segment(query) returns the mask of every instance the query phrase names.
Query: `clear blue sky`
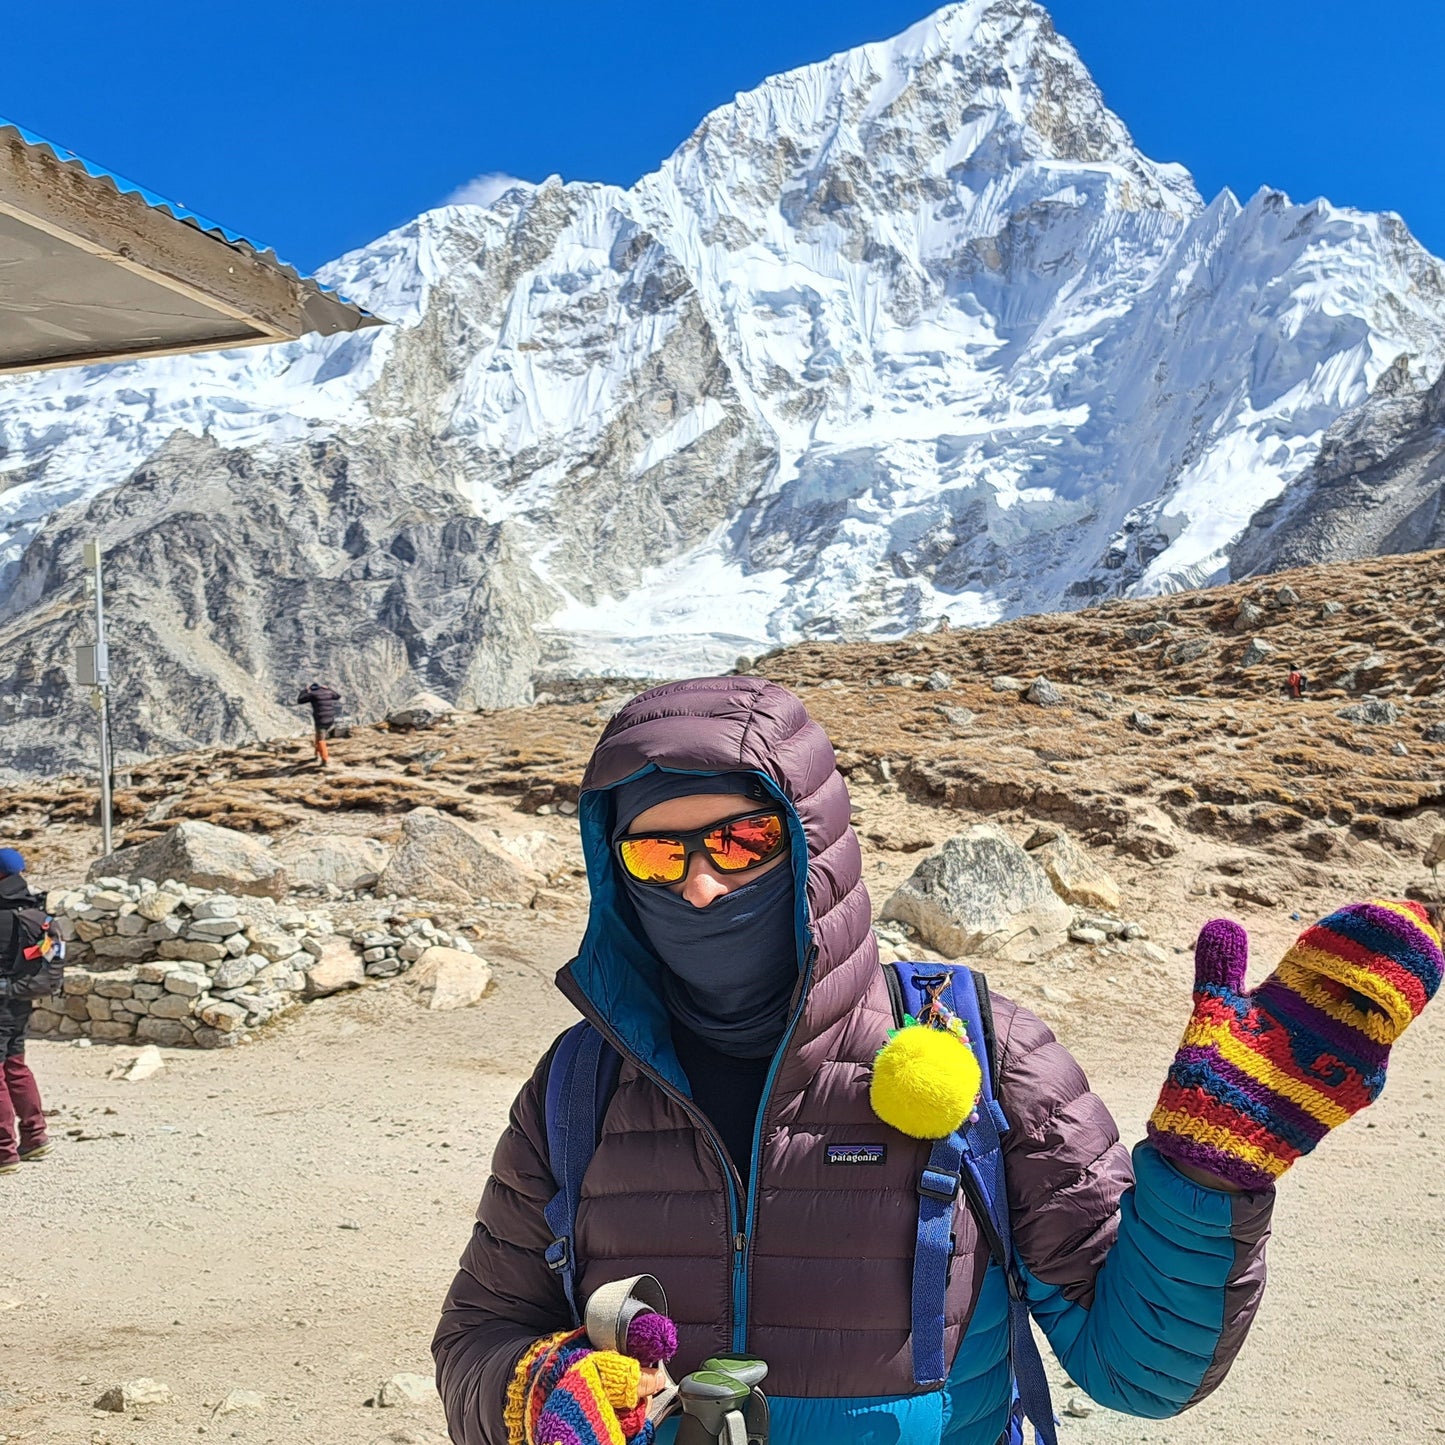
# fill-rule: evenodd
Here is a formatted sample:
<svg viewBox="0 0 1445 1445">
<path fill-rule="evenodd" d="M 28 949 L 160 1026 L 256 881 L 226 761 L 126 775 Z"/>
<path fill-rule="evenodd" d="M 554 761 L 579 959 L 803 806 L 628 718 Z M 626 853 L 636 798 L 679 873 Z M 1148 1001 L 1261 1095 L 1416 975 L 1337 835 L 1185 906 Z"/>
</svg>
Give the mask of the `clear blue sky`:
<svg viewBox="0 0 1445 1445">
<path fill-rule="evenodd" d="M 930 11 L 928 0 L 633 0 L 617 7 L 581 0 L 499 4 L 460 0 L 252 0 L 235 7 L 195 0 L 55 0 L 6 7 L 0 113 L 254 238 L 308 270 L 439 203 L 471 177 L 490 172 L 630 183 L 668 154 L 707 111 L 771 74 L 901 30 Z M 1445 192 L 1438 163 L 1445 132 L 1445 6 L 1438 0 L 1397 0 L 1388 6 L 1329 0 L 1060 0 L 1050 8 L 1146 154 L 1188 165 L 1206 197 L 1227 185 L 1245 196 L 1266 182 L 1302 201 L 1321 194 L 1340 204 L 1399 211 L 1427 247 L 1445 255 Z"/>
</svg>

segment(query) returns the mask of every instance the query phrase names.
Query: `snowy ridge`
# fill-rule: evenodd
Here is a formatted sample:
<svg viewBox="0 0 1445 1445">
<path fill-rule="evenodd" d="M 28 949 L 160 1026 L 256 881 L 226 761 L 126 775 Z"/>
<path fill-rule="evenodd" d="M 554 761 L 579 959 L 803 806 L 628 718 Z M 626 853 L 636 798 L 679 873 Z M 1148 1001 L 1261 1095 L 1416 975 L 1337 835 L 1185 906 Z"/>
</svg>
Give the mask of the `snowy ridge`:
<svg viewBox="0 0 1445 1445">
<path fill-rule="evenodd" d="M 329 437 L 380 455 L 399 445 L 455 507 L 498 529 L 493 599 L 550 597 L 528 648 L 476 638 L 482 702 L 524 697 L 532 669 L 669 673 L 716 666 L 797 636 L 891 635 L 946 616 L 957 625 L 1199 584 L 1222 574 L 1248 520 L 1312 462 L 1325 431 L 1403 355 L 1417 381 L 1445 367 L 1445 272 L 1392 215 L 1369 215 L 1262 191 L 1242 204 L 1227 191 L 1205 206 L 1184 169 L 1144 158 L 1043 9 L 1027 0 L 963 0 L 899 35 L 772 79 L 706 117 L 670 159 L 631 189 L 550 181 L 513 187 L 487 207 L 445 206 L 327 267 L 322 278 L 397 326 L 283 347 L 0 381 L 0 614 L 25 549 L 55 511 L 119 485 L 179 430 L 277 467 L 288 449 Z"/>
</svg>

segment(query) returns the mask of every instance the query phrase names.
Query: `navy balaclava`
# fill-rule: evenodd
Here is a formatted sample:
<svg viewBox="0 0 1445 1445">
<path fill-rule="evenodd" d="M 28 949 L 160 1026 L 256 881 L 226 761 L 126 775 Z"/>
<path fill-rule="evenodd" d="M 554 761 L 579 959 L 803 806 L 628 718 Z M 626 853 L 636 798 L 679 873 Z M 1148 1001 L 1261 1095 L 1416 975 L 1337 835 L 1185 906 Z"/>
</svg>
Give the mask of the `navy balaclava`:
<svg viewBox="0 0 1445 1445">
<path fill-rule="evenodd" d="M 744 1058 L 769 1057 L 782 1039 L 799 971 L 795 922 L 794 870 L 786 862 L 699 909 L 667 887 L 637 883 L 617 864 L 617 872 L 648 944 L 664 966 L 660 977 L 664 1002 L 671 1017 L 721 1052 Z M 738 772 L 701 775 L 655 771 L 613 789 L 612 841 L 630 831 L 632 820 L 661 801 L 697 794 L 737 793 L 741 813 L 753 802 L 761 809 L 776 802 L 756 775 Z"/>
</svg>

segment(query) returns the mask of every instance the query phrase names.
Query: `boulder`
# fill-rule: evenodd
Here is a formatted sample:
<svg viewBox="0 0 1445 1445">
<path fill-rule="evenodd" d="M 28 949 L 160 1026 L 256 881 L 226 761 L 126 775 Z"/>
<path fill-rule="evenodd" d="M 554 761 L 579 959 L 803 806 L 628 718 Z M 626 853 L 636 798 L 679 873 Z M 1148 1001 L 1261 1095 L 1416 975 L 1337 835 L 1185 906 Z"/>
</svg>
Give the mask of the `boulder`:
<svg viewBox="0 0 1445 1445">
<path fill-rule="evenodd" d="M 1371 697 L 1338 710 L 1336 715 L 1344 720 L 1367 725 L 1387 725 L 1399 721 L 1400 711 L 1396 704 L 1386 699 Z"/>
<path fill-rule="evenodd" d="M 433 1376 L 403 1372 L 394 1375 L 378 1387 L 375 1398 L 378 1407 L 388 1408 L 427 1404 L 436 1400 L 437 1394 Z"/>
<path fill-rule="evenodd" d="M 365 978 L 363 961 L 353 948 L 350 940 L 339 936 L 323 940 L 321 954 L 305 972 L 306 985 L 305 992 L 308 999 L 323 997 L 345 989 L 362 985 Z"/>
<path fill-rule="evenodd" d="M 1047 707 L 1056 707 L 1064 704 L 1064 696 L 1059 687 L 1046 677 L 1041 675 L 1033 680 L 1024 695 L 1026 700 L 1037 705 Z"/>
<path fill-rule="evenodd" d="M 170 1403 L 172 1396 L 169 1387 L 162 1383 L 146 1377 L 139 1377 L 113 1386 L 102 1394 L 93 1404 L 96 1409 L 120 1413 L 140 1407 Z"/>
<path fill-rule="evenodd" d="M 421 1003 L 430 1010 L 447 1010 L 469 1006 L 482 996 L 490 982 L 491 972 L 489 964 L 476 954 L 442 946 L 430 946 L 422 952 L 406 981 Z"/>
<path fill-rule="evenodd" d="M 1250 599 L 1243 599 L 1239 605 L 1233 623 L 1233 630 L 1238 633 L 1251 632 L 1263 623 L 1265 615 L 1263 609 Z"/>
<path fill-rule="evenodd" d="M 1276 650 L 1274 645 L 1261 638 L 1255 637 L 1250 640 L 1241 657 L 1240 666 L 1246 668 L 1255 666 L 1273 656 Z"/>
<path fill-rule="evenodd" d="M 1046 872 L 1025 850 L 993 826 L 981 823 L 954 837 L 923 859 L 909 879 L 885 902 L 880 918 L 913 925 L 924 943 L 949 958 L 979 955 L 1026 961 L 1063 943 L 1072 919 L 1072 911 L 1055 892 Z"/>
<path fill-rule="evenodd" d="M 229 1391 L 217 1407 L 214 1414 L 221 1417 L 239 1413 L 250 1414 L 260 1414 L 266 1411 L 266 1397 L 260 1392 L 237 1388 Z"/>
<path fill-rule="evenodd" d="M 247 834 L 199 821 L 181 821 L 162 835 L 147 842 L 119 849 L 90 867 L 90 879 L 120 877 L 133 882 L 146 878 L 158 882 L 173 880 L 200 888 L 282 897 L 288 888 L 285 870 L 266 844 Z"/>
<path fill-rule="evenodd" d="M 378 875 L 386 866 L 391 850 L 374 838 L 346 835 L 296 834 L 276 846 L 276 856 L 284 865 L 291 885 L 323 886 L 330 883 L 344 890 L 355 889 L 365 877 Z"/>
<path fill-rule="evenodd" d="M 454 712 L 455 708 L 451 703 L 433 693 L 423 691 L 414 695 L 398 708 L 392 710 L 386 714 L 385 721 L 390 728 L 401 730 L 417 729 L 430 727 L 440 718 Z"/>
<path fill-rule="evenodd" d="M 546 878 L 501 846 L 499 841 L 433 808 L 421 806 L 404 818 L 400 843 L 376 884 L 377 893 L 469 906 L 478 898 L 526 904 Z"/>
<path fill-rule="evenodd" d="M 1059 831 L 1056 836 L 1031 851 L 1030 856 L 1043 867 L 1056 893 L 1064 902 L 1081 907 L 1102 909 L 1111 912 L 1117 910 L 1121 903 L 1118 886 L 1101 865 L 1066 832 Z"/>
</svg>

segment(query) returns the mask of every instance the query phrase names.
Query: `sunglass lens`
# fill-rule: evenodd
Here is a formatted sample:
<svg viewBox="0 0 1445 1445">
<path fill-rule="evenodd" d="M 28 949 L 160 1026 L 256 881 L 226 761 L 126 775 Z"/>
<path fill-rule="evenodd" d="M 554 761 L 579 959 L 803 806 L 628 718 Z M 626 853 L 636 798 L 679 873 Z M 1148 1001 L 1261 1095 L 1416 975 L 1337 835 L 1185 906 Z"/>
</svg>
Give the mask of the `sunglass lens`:
<svg viewBox="0 0 1445 1445">
<path fill-rule="evenodd" d="M 759 865 L 776 854 L 784 841 L 784 824 L 782 818 L 775 813 L 729 821 L 704 837 L 704 845 L 716 866 L 723 871 L 739 871 Z"/>
<path fill-rule="evenodd" d="M 658 837 L 645 837 L 624 840 L 618 845 L 621 861 L 629 874 L 638 881 L 648 883 L 670 883 L 679 881 L 685 873 L 685 850 L 677 840 Z"/>
</svg>

